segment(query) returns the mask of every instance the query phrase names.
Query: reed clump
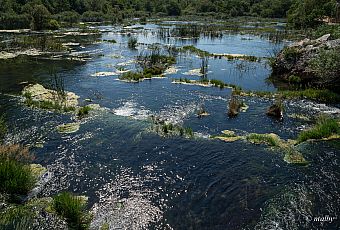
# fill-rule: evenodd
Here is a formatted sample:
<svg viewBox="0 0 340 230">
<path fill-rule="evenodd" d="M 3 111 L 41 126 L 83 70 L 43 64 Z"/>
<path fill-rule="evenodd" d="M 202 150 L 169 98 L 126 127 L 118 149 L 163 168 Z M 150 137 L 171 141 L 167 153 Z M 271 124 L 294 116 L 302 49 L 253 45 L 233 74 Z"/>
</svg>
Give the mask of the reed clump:
<svg viewBox="0 0 340 230">
<path fill-rule="evenodd" d="M 53 197 L 53 206 L 56 212 L 61 216 L 66 219 L 66 223 L 67 222 L 70 229 L 75 229 L 79 230 L 88 229 L 90 224 L 91 218 L 91 217 L 86 211 L 86 199 L 85 201 L 83 197 L 76 196 L 68 192 L 63 192 Z"/>
</svg>

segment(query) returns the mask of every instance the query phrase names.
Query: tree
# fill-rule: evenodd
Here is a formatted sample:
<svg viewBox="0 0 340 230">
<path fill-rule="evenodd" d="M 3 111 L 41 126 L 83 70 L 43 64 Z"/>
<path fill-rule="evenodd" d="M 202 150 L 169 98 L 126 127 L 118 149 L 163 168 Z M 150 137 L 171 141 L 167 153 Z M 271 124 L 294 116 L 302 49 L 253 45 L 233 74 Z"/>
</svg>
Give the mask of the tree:
<svg viewBox="0 0 340 230">
<path fill-rule="evenodd" d="M 181 15 L 181 9 L 179 5 L 176 1 L 170 1 L 169 5 L 167 7 L 167 12 L 169 16 L 177 16 Z"/>
<path fill-rule="evenodd" d="M 334 15 L 336 6 L 336 0 L 303 0 L 301 1 L 296 1 L 292 6 L 288 12 L 288 21 L 293 27 L 301 29 L 301 28 L 314 27 L 320 24 L 323 17 L 328 16 L 330 17 Z"/>
<path fill-rule="evenodd" d="M 48 25 L 49 20 L 51 16 L 50 12 L 47 9 L 44 5 L 40 4 L 34 6 L 33 11 L 31 16 L 32 16 L 31 26 L 33 30 L 41 30 L 47 27 Z"/>
</svg>

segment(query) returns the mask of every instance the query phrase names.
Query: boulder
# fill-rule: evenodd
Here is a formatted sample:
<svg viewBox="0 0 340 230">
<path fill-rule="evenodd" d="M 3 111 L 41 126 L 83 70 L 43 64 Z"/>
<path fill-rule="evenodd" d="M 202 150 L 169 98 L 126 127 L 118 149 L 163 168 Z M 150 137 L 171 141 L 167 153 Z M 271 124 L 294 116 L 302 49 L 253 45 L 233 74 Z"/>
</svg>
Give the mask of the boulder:
<svg viewBox="0 0 340 230">
<path fill-rule="evenodd" d="M 46 101 L 55 102 L 61 102 L 60 96 L 57 91 L 49 89 L 47 89 L 43 86 L 39 84 L 30 84 L 23 89 L 22 94 L 28 96 L 34 101 L 42 102 Z M 69 92 L 65 91 L 65 94 L 62 102 L 65 106 L 66 107 L 74 107 L 78 106 L 78 102 L 79 96 L 72 92 Z"/>
<path fill-rule="evenodd" d="M 289 76 L 299 76 L 301 79 L 301 84 L 318 85 L 318 81 L 316 73 L 313 72 L 310 67 L 310 60 L 317 58 L 322 49 L 340 49 L 340 39 L 330 40 L 330 34 L 327 34 L 315 40 L 305 39 L 294 43 L 283 49 L 277 56 L 272 64 L 272 74 L 271 78 L 276 82 L 289 82 Z"/>
<path fill-rule="evenodd" d="M 266 114 L 269 116 L 277 118 L 281 118 L 283 117 L 283 113 L 282 109 L 279 105 L 275 104 L 271 106 L 270 106 L 267 111 Z"/>
</svg>

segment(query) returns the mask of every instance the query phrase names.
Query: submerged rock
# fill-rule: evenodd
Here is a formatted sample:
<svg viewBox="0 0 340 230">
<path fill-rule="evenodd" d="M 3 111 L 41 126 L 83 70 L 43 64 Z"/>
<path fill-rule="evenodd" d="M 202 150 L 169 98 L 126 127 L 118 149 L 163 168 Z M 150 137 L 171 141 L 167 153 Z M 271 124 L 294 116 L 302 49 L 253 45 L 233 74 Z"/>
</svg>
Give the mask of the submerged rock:
<svg viewBox="0 0 340 230">
<path fill-rule="evenodd" d="M 330 34 L 327 34 L 315 40 L 305 39 L 298 42 L 294 43 L 287 47 L 282 50 L 277 56 L 272 64 L 272 78 L 281 81 L 289 82 L 291 84 L 299 84 L 303 83 L 305 84 L 309 83 L 317 86 L 321 86 L 331 88 L 336 88 L 336 86 L 332 84 L 336 83 L 338 87 L 339 82 L 335 76 L 331 82 L 325 81 L 320 81 L 319 74 L 315 72 L 311 66 L 311 60 L 318 60 L 321 53 L 325 50 L 332 50 L 336 51 L 340 49 L 340 39 L 330 40 Z M 290 80 L 298 79 L 297 83 Z"/>
</svg>

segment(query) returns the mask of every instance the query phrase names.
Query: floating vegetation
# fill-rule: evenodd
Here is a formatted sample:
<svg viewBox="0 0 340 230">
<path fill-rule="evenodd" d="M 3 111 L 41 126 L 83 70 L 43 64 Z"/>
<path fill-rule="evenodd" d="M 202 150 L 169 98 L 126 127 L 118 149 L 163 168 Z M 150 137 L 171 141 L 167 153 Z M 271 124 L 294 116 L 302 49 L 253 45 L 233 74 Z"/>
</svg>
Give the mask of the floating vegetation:
<svg viewBox="0 0 340 230">
<path fill-rule="evenodd" d="M 70 123 L 68 124 L 64 124 L 57 126 L 57 131 L 62 134 L 66 134 L 73 133 L 77 132 L 80 128 L 80 124 L 78 123 Z"/>
<path fill-rule="evenodd" d="M 56 212 L 61 216 L 66 219 L 66 223 L 67 222 L 70 229 L 76 229 L 80 230 L 84 229 L 88 229 L 92 218 L 90 214 L 86 212 L 86 206 L 87 200 L 83 197 L 76 196 L 68 192 L 63 192 L 53 197 L 53 206 Z"/>
<path fill-rule="evenodd" d="M 303 131 L 299 134 L 297 139 L 298 143 L 300 143 L 309 140 L 318 140 L 326 138 L 329 138 L 333 136 L 339 138 L 340 138 L 340 132 L 339 121 L 328 117 L 322 116 L 320 117 L 319 117 L 315 126 L 308 130 Z"/>
</svg>

